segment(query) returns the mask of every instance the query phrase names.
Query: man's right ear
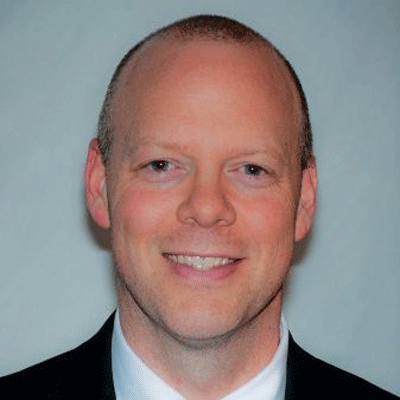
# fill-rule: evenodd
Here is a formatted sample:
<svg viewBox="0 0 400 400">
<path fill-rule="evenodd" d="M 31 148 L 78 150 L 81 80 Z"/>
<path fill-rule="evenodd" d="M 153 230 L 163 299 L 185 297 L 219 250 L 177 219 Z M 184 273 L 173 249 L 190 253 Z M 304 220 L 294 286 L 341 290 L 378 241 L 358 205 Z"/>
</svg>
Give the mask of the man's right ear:
<svg viewBox="0 0 400 400">
<path fill-rule="evenodd" d="M 90 141 L 85 169 L 85 197 L 86 205 L 94 221 L 102 228 L 109 228 L 110 224 L 106 184 L 106 173 L 102 155 L 99 146 L 98 140 L 95 138 Z"/>
</svg>

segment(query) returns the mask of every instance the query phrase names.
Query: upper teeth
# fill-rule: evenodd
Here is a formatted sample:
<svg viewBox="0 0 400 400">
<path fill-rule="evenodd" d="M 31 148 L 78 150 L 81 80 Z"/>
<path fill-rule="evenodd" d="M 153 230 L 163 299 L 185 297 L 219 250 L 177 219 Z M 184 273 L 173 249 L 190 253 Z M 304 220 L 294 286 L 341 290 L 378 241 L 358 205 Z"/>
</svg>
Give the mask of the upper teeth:
<svg viewBox="0 0 400 400">
<path fill-rule="evenodd" d="M 212 257 L 191 256 L 181 255 L 174 255 L 172 254 L 167 256 L 173 261 L 180 264 L 184 264 L 192 267 L 196 269 L 203 269 L 201 270 L 208 269 L 218 266 L 225 265 L 234 261 L 234 260 L 230 258 Z"/>
</svg>

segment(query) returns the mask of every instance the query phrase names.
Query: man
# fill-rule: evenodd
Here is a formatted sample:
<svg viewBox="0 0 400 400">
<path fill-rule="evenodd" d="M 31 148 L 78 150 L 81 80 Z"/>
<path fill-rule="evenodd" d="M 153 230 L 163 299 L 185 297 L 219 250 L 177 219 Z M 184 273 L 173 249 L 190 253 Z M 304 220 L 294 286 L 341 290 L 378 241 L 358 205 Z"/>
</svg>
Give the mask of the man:
<svg viewBox="0 0 400 400">
<path fill-rule="evenodd" d="M 110 84 L 100 117 L 98 137 L 90 143 L 86 167 L 86 202 L 91 215 L 100 228 L 110 229 L 117 276 L 118 311 L 94 338 L 75 350 L 1 380 L 2 393 L 10 393 L 9 397 L 133 399 L 245 399 L 342 398 L 365 397 L 387 399 L 396 398 L 360 379 L 313 358 L 294 343 L 281 316 L 283 284 L 292 262 L 294 243 L 307 235 L 314 217 L 317 177 L 306 101 L 298 79 L 287 61 L 271 44 L 257 33 L 235 21 L 220 17 L 201 16 L 179 21 L 151 35 L 128 52 L 118 67 Z"/>
</svg>

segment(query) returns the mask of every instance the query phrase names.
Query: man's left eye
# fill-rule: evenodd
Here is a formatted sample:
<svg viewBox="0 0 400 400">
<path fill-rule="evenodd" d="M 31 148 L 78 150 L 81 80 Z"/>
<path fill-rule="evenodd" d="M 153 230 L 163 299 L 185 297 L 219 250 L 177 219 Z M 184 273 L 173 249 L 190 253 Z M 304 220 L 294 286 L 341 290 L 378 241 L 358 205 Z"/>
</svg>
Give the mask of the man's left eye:
<svg viewBox="0 0 400 400">
<path fill-rule="evenodd" d="M 254 164 L 248 164 L 243 167 L 245 175 L 247 175 L 257 177 L 268 173 L 264 168 L 258 165 Z"/>
</svg>

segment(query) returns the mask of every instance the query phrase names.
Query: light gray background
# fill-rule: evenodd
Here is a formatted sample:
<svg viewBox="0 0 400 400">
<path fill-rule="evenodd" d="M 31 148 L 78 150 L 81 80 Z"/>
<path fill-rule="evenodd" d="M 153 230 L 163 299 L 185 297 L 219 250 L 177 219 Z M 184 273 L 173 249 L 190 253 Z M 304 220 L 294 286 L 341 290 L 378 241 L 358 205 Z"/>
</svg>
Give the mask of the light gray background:
<svg viewBox="0 0 400 400">
<path fill-rule="evenodd" d="M 169 0 L 126 1 L 92 0 L 2 0 L 0 12 L 0 133 L 1 137 L 0 154 L 0 376 L 9 373 L 75 346 L 95 332 L 115 306 L 110 256 L 93 239 L 88 228 L 83 199 L 83 170 L 88 141 L 95 133 L 96 120 L 108 81 L 116 64 L 128 48 L 151 31 L 178 18 L 201 12 L 226 14 L 249 24 L 271 39 L 293 63 L 301 78 L 310 103 L 320 180 L 318 216 L 306 255 L 292 272 L 285 307 L 286 318 L 297 341 L 316 355 L 400 395 L 400 245 L 400 45 L 400 1 L 298 0 L 197 1 Z"/>
</svg>

